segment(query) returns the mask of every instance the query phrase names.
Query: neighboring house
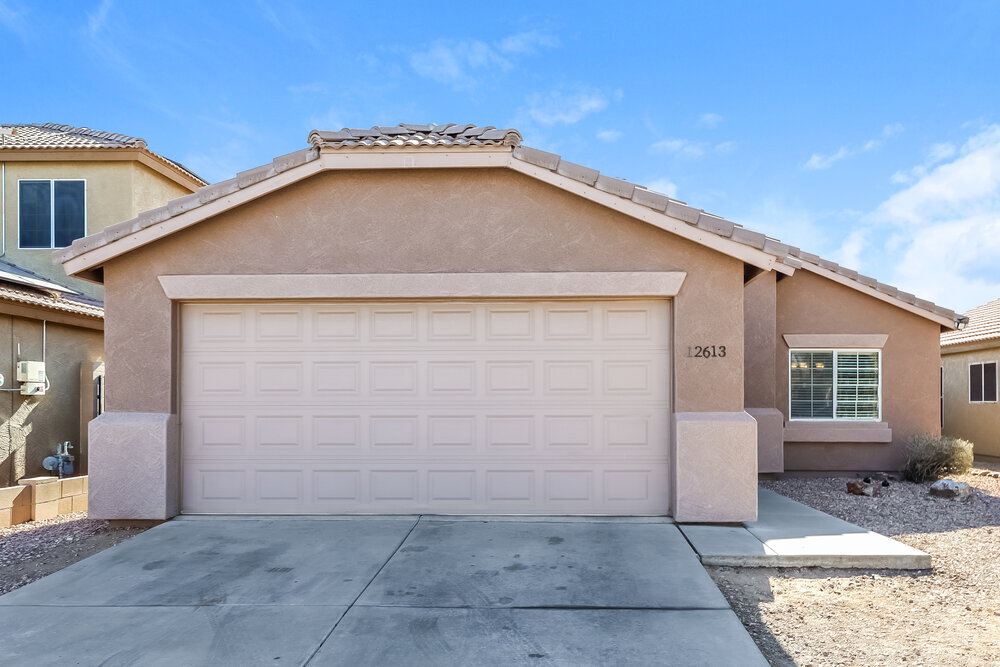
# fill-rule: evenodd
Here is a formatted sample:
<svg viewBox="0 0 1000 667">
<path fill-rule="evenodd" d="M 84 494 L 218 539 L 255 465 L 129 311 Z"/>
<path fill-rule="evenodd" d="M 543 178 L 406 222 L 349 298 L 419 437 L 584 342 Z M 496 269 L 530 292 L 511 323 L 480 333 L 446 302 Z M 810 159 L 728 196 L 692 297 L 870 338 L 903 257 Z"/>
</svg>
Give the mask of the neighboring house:
<svg viewBox="0 0 1000 667">
<path fill-rule="evenodd" d="M 71 441 L 78 471 L 86 471 L 86 423 L 96 412 L 95 366 L 103 357 L 103 289 L 94 283 L 67 277 L 53 250 L 199 188 L 205 183 L 185 168 L 148 150 L 141 139 L 83 128 L 52 124 L 0 124 L 0 351 L 0 391 L 0 487 L 15 484 L 20 477 L 48 474 L 41 465 L 43 458 L 54 453 L 57 443 Z M 21 395 L 15 367 L 18 361 L 44 361 L 47 383 L 44 395 Z"/>
<path fill-rule="evenodd" d="M 1000 458 L 1000 403 L 998 399 L 998 365 L 1000 361 L 1000 298 L 968 311 L 968 325 L 962 330 L 941 334 L 941 386 L 944 434 L 965 439 L 974 442 L 974 454 Z"/>
<path fill-rule="evenodd" d="M 670 515 L 681 521 L 741 521 L 755 518 L 757 474 L 761 472 L 898 469 L 910 434 L 938 431 L 938 335 L 957 326 L 956 313 L 655 192 L 522 145 L 519 132 L 466 125 L 406 126 L 310 133 L 310 146 L 75 243 L 61 255 L 68 274 L 104 284 L 113 306 L 107 322 L 108 410 L 90 425 L 93 456 L 91 510 L 97 517 L 161 519 L 185 513 L 462 513 Z"/>
</svg>

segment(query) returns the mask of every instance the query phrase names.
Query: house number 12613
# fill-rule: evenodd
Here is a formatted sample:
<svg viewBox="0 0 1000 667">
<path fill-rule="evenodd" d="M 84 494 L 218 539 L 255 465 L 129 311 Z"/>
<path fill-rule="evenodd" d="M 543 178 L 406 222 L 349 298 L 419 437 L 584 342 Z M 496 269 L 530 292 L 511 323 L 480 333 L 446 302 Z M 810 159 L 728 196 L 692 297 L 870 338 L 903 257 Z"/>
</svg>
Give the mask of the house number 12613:
<svg viewBox="0 0 1000 667">
<path fill-rule="evenodd" d="M 713 345 L 709 346 L 689 346 L 687 357 L 704 358 L 719 358 L 726 357 L 726 346 L 722 345 Z"/>
</svg>

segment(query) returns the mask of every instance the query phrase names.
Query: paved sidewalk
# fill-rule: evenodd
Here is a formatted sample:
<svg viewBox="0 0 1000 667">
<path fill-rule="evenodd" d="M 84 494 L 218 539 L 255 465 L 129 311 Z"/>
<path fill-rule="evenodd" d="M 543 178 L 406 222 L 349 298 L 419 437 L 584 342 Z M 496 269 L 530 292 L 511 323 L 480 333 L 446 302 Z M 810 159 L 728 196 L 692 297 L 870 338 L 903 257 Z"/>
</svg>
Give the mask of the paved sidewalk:
<svg viewBox="0 0 1000 667">
<path fill-rule="evenodd" d="M 884 536 L 831 516 L 766 489 L 759 489 L 759 520 L 735 526 L 684 524 L 678 526 L 700 557 L 703 565 L 746 567 L 812 567 L 916 570 L 932 568 L 930 555 Z"/>
</svg>

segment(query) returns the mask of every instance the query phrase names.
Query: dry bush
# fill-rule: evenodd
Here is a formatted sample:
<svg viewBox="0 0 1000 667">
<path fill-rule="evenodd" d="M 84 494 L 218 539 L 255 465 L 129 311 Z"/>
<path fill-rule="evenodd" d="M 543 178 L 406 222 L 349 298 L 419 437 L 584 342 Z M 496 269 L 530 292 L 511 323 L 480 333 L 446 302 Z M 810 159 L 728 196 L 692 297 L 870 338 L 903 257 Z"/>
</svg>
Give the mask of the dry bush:
<svg viewBox="0 0 1000 667">
<path fill-rule="evenodd" d="M 902 472 L 905 479 L 919 483 L 936 480 L 949 475 L 965 474 L 971 468 L 973 461 L 973 443 L 961 439 L 928 434 L 920 434 L 910 438 L 907 454 L 907 459 Z"/>
</svg>

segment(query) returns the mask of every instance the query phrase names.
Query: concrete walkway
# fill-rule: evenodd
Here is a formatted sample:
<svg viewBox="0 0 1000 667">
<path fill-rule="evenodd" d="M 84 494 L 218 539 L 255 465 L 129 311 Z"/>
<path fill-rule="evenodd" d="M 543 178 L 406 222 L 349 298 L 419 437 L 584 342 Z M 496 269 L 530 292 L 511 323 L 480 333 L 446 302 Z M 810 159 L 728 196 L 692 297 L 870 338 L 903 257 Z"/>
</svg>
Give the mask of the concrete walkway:
<svg viewBox="0 0 1000 667">
<path fill-rule="evenodd" d="M 6 664 L 55 665 L 285 665 L 575 665 L 767 665 L 760 653 L 676 526 L 669 519 L 511 519 L 416 517 L 229 518 L 173 520 L 0 598 L 0 642 Z"/>
<path fill-rule="evenodd" d="M 759 521 L 730 526 L 686 524 L 678 525 L 705 565 L 747 567 L 804 567 L 927 570 L 931 567 L 931 558 L 928 554 L 879 534 L 831 516 L 766 489 L 759 489 Z"/>
</svg>

